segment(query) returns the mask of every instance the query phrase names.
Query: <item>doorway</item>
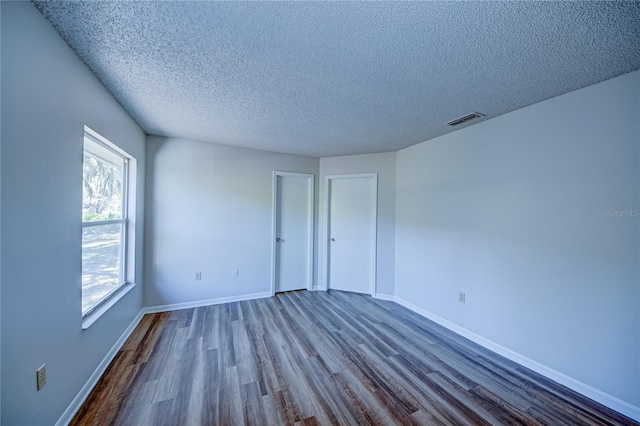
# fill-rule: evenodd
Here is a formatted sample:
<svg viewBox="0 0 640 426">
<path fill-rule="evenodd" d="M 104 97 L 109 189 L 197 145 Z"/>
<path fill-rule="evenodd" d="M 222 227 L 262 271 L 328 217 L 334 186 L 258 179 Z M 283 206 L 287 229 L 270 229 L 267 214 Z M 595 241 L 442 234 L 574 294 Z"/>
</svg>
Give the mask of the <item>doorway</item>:
<svg viewBox="0 0 640 426">
<path fill-rule="evenodd" d="M 313 275 L 313 238 L 314 198 L 314 175 L 307 174 L 275 171 L 273 175 L 273 213 L 272 280 L 271 293 L 303 289 L 312 289 Z"/>
<path fill-rule="evenodd" d="M 377 172 L 367 174 L 356 174 L 327 176 L 325 182 L 325 240 L 326 244 L 325 263 L 325 288 L 375 295 L 376 277 L 377 213 Z"/>
</svg>

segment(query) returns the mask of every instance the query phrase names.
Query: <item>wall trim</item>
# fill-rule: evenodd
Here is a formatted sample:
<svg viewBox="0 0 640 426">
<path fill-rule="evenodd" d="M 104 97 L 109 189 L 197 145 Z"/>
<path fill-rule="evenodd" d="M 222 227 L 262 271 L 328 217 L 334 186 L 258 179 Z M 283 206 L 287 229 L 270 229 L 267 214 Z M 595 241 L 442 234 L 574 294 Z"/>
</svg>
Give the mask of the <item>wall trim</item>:
<svg viewBox="0 0 640 426">
<path fill-rule="evenodd" d="M 593 387 L 545 365 L 531 359 L 503 346 L 483 337 L 460 326 L 413 304 L 397 296 L 391 296 L 391 300 L 428 319 L 488 349 L 536 372 L 589 398 L 636 421 L 640 421 L 640 407 L 635 406 L 607 393 Z M 378 295 L 383 297 L 388 295 Z"/>
<path fill-rule="evenodd" d="M 640 421 L 640 408 L 575 379 L 547 366 L 522 355 L 413 304 L 397 296 L 386 294 L 376 293 L 373 297 L 380 300 L 392 301 L 488 349 L 536 372 L 634 420 Z M 149 307 L 143 308 L 136 316 L 97 367 L 88 380 L 57 422 L 55 426 L 67 426 L 85 401 L 114 358 L 145 314 L 162 312 L 200 307 L 233 302 L 272 297 L 271 291 L 259 293 L 203 300 L 199 301 Z"/>
<path fill-rule="evenodd" d="M 103 316 L 112 307 L 138 284 L 134 283 L 126 283 L 113 294 L 97 308 L 92 312 L 84 318 L 82 320 L 82 330 L 86 330 Z"/>
<path fill-rule="evenodd" d="M 119 351 L 141 320 L 144 315 L 142 309 L 132 321 L 99 364 L 85 384 L 62 415 L 55 425 L 58 426 L 67 426 L 84 403 Z"/>
<path fill-rule="evenodd" d="M 246 295 L 225 297 L 200 301 L 150 307 L 142 308 L 120 337 L 115 343 L 100 363 L 77 395 L 56 423 L 55 426 L 67 426 L 86 400 L 102 376 L 126 341 L 137 326 L 145 314 L 162 312 L 206 306 L 239 301 L 270 297 L 272 296 L 270 292 L 263 292 Z"/>
<path fill-rule="evenodd" d="M 396 300 L 395 296 L 390 294 L 387 294 L 377 293 L 373 295 L 373 298 L 382 300 L 395 302 Z"/>
<path fill-rule="evenodd" d="M 177 310 L 194 308 L 241 301 L 264 298 L 273 297 L 270 291 L 266 292 L 256 293 L 251 294 L 225 297 L 210 299 L 166 305 L 162 305 L 143 308 L 141 312 L 144 314 L 172 311 Z"/>
</svg>

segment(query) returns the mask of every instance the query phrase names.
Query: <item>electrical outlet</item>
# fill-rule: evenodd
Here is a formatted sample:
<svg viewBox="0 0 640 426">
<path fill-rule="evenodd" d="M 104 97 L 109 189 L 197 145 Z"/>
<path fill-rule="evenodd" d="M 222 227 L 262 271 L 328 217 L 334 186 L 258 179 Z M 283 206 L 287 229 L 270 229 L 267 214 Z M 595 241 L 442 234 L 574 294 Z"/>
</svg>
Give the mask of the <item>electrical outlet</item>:
<svg viewBox="0 0 640 426">
<path fill-rule="evenodd" d="M 200 272 L 196 272 L 195 276 L 195 280 L 198 281 L 200 281 L 202 278 L 202 273 Z"/>
<path fill-rule="evenodd" d="M 233 269 L 232 272 L 232 276 L 234 277 L 238 277 L 239 275 L 239 269 Z"/>
<path fill-rule="evenodd" d="M 459 292 L 459 302 L 464 303 L 466 303 L 466 293 L 462 292 Z"/>
<path fill-rule="evenodd" d="M 36 373 L 37 379 L 37 389 L 38 391 L 44 387 L 46 383 L 46 364 L 44 364 L 38 369 Z"/>
</svg>

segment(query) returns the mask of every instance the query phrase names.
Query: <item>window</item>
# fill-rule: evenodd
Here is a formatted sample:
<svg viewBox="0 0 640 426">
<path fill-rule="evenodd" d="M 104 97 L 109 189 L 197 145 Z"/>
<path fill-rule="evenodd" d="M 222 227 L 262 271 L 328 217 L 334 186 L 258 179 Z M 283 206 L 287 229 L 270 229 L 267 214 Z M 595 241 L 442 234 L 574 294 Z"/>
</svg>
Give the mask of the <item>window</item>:
<svg viewBox="0 0 640 426">
<path fill-rule="evenodd" d="M 122 289 L 127 283 L 128 190 L 128 184 L 130 157 L 91 129 L 85 127 L 83 171 L 82 234 L 82 317 L 87 317 Z"/>
</svg>

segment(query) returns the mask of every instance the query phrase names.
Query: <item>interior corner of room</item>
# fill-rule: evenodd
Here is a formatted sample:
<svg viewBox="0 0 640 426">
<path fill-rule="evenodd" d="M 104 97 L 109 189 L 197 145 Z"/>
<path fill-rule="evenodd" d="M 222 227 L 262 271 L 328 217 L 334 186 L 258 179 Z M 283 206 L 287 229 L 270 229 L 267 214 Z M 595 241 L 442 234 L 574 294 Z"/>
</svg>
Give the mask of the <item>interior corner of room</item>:
<svg viewBox="0 0 640 426">
<path fill-rule="evenodd" d="M 287 273 L 305 277 L 302 288 L 312 291 L 335 289 L 354 291 L 399 304 L 476 343 L 640 422 L 640 94 L 640 70 L 635 70 L 520 108 L 394 151 L 331 156 L 295 154 L 199 141 L 197 135 L 176 137 L 147 134 L 31 2 L 1 2 L 1 137 L 0 154 L 1 404 L 2 424 L 67 424 L 144 314 L 268 297 L 288 289 Z M 137 241 L 131 257 L 135 284 L 84 331 L 80 312 L 81 181 L 84 125 L 90 127 L 135 158 L 135 220 L 130 237 Z M 288 202 L 303 207 L 293 215 L 306 239 L 293 249 L 281 232 Z M 46 386 L 37 391 L 34 372 L 46 362 L 48 378 Z M 278 260 L 287 257 L 298 269 L 279 270 Z M 347 268 L 361 266 L 362 283 Z M 358 245 L 340 245 L 347 233 Z M 339 217 L 358 216 L 357 226 Z"/>
</svg>

